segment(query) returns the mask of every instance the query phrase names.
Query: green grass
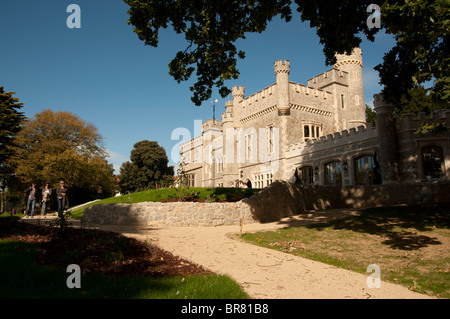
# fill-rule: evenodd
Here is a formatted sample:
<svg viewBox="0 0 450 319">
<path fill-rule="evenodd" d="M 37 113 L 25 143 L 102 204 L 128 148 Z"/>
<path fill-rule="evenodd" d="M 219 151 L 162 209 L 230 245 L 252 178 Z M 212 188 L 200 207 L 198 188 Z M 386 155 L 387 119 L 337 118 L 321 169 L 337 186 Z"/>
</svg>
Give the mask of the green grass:
<svg viewBox="0 0 450 319">
<path fill-rule="evenodd" d="M 367 266 L 371 264 L 376 264 L 380 266 L 382 280 L 403 285 L 415 291 L 445 298 L 450 298 L 450 254 L 448 250 L 450 243 L 450 204 L 431 204 L 427 205 L 371 208 L 362 211 L 360 215 L 326 223 L 297 227 L 291 227 L 275 231 L 244 234 L 243 239 L 255 244 L 329 264 L 361 273 L 366 274 Z"/>
<path fill-rule="evenodd" d="M 73 218 L 81 219 L 84 213 L 84 208 L 94 205 L 116 203 L 124 203 L 128 204 L 151 201 L 160 201 L 179 197 L 180 193 L 176 189 L 170 188 L 164 188 L 162 189 L 154 189 L 142 191 L 115 197 L 107 198 L 90 204 L 82 208 L 73 211 L 72 214 Z M 240 199 L 251 196 L 259 191 L 259 189 L 231 188 L 220 188 L 204 187 L 206 188 L 198 187 L 191 187 L 188 191 L 197 197 L 212 202 L 220 200 L 227 200 Z M 184 195 L 188 192 L 184 191 Z"/>
<path fill-rule="evenodd" d="M 36 263 L 38 251 L 34 245 L 12 240 L 0 240 L 0 280 L 1 284 L 0 299 L 17 299 L 21 298 L 34 299 L 80 299 L 118 298 L 125 299 L 204 299 L 212 298 L 217 299 L 245 299 L 249 297 L 236 282 L 227 276 L 221 275 L 201 275 L 186 277 L 166 277 L 157 279 L 149 277 L 137 276 L 133 277 L 123 276 L 112 278 L 105 275 L 90 273 L 81 273 L 81 288 L 68 288 L 66 282 L 70 274 L 64 269 L 46 266 Z"/>
</svg>

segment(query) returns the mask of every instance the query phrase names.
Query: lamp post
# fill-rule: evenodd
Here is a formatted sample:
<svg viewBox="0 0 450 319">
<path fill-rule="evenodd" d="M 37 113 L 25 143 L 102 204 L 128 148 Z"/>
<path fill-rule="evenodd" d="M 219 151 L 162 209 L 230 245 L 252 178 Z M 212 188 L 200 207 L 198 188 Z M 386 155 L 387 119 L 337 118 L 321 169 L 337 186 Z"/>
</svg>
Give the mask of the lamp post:
<svg viewBox="0 0 450 319">
<path fill-rule="evenodd" d="M 212 100 L 211 103 L 213 107 L 213 123 L 215 126 L 215 105 L 218 101 L 216 98 L 213 102 Z"/>
</svg>

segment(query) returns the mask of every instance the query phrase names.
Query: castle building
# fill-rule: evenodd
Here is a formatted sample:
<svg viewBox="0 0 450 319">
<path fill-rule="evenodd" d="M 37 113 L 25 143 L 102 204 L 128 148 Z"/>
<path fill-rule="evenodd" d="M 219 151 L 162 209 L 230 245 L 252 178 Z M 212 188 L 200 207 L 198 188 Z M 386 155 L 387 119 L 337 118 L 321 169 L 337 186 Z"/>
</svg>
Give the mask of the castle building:
<svg viewBox="0 0 450 319">
<path fill-rule="evenodd" d="M 419 182 L 425 180 L 448 180 L 450 175 L 450 134 L 438 137 L 414 134 L 420 124 L 426 121 L 439 121 L 450 125 L 450 111 L 441 111 L 428 120 L 422 113 L 417 120 L 411 115 L 398 122 L 392 117 L 392 107 L 384 102 L 381 96 L 376 95 L 374 103 L 378 118 L 377 126 L 366 125 L 362 69 L 362 53 L 360 48 L 355 48 L 351 55 L 336 55 L 336 63 L 333 68 L 309 80 L 306 86 L 289 80 L 290 72 L 290 61 L 282 60 L 274 62 L 275 83 L 247 97 L 243 86 L 232 87 L 232 100 L 225 103 L 225 111 L 220 120 L 210 119 L 202 123 L 202 135 L 181 145 L 180 153 L 184 171 L 189 177 L 189 185 L 199 187 L 213 186 L 218 187 L 238 186 L 250 182 L 253 188 L 263 188 L 280 179 L 303 184 L 326 185 L 350 185 L 407 182 Z"/>
</svg>

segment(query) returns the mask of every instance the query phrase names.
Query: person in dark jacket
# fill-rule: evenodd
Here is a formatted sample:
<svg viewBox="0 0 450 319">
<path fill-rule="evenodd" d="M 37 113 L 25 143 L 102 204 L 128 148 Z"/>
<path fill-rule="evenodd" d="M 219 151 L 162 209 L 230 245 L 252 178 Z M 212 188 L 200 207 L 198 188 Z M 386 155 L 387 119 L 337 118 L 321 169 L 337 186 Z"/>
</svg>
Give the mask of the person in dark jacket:
<svg viewBox="0 0 450 319">
<path fill-rule="evenodd" d="M 66 204 L 68 204 L 68 200 L 67 193 L 68 189 L 64 186 L 64 182 L 65 181 L 61 180 L 58 186 L 56 191 L 58 208 L 58 217 L 62 219 L 63 215 Z"/>
</svg>

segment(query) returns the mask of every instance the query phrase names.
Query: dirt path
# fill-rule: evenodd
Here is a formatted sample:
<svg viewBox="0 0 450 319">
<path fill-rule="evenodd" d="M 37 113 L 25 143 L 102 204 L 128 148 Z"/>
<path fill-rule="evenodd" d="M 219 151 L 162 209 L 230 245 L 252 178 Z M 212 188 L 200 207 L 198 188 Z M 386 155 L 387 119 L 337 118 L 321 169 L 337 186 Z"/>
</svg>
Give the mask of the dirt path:
<svg viewBox="0 0 450 319">
<path fill-rule="evenodd" d="M 233 238 L 232 234 L 239 234 L 241 226 L 197 227 L 184 227 L 154 228 L 150 227 L 141 228 L 126 226 L 119 227 L 101 225 L 100 229 L 117 231 L 134 238 L 150 241 L 158 246 L 179 256 L 204 266 L 217 273 L 226 274 L 241 284 L 252 298 L 285 299 L 309 298 L 320 299 L 339 299 L 350 298 L 365 299 L 369 298 L 374 299 L 429 298 L 431 297 L 413 292 L 404 287 L 385 282 L 381 279 L 381 288 L 368 288 L 367 281 L 369 274 L 364 275 L 300 257 L 253 245 Z M 357 211 L 347 210 L 326 210 L 284 219 L 279 222 L 264 224 L 255 223 L 243 226 L 243 232 L 277 229 L 289 226 L 304 225 L 357 214 Z"/>
</svg>

